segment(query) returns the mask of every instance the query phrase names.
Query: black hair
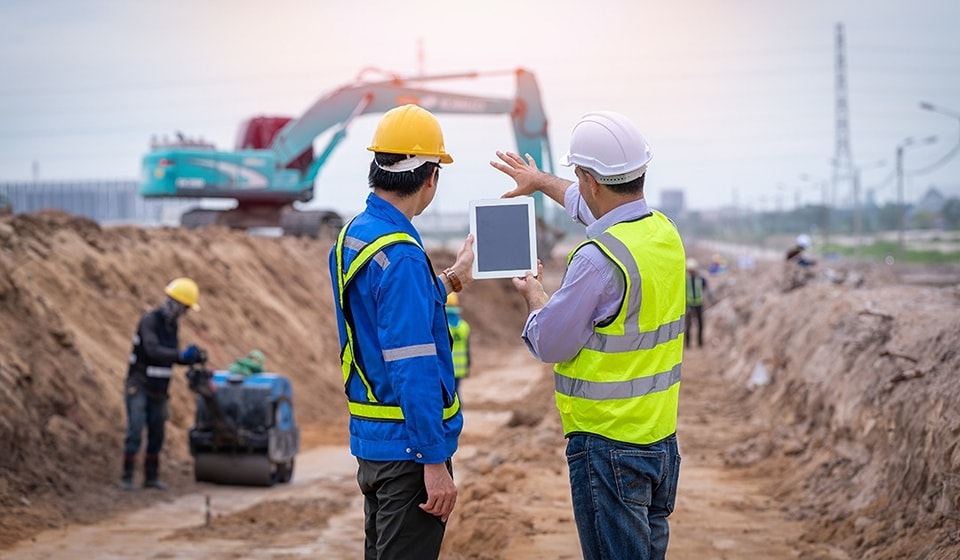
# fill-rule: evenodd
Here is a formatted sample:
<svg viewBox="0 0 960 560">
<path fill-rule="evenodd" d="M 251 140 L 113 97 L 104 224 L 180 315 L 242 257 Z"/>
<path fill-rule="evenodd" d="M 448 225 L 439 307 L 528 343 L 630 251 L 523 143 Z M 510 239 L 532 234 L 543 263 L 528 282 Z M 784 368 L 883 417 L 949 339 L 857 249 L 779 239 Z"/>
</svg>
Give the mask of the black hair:
<svg viewBox="0 0 960 560">
<path fill-rule="evenodd" d="M 603 184 L 605 187 L 618 194 L 623 195 L 643 193 L 644 182 L 646 173 L 631 181 L 619 184 Z"/>
<path fill-rule="evenodd" d="M 598 183 L 619 195 L 643 194 L 643 191 L 646 173 L 635 179 L 624 183 L 614 184 L 601 183 L 597 178 L 601 176 L 591 169 L 586 167 L 578 166 L 584 173 L 590 176 Z"/>
<path fill-rule="evenodd" d="M 416 193 L 426 181 L 432 177 L 434 170 L 439 168 L 439 164 L 428 162 L 412 170 L 403 172 L 392 172 L 381 169 L 378 165 L 389 166 L 410 157 L 404 154 L 398 154 L 379 152 L 375 152 L 374 157 L 370 164 L 368 176 L 368 187 L 395 193 L 402 197 L 410 196 Z"/>
</svg>

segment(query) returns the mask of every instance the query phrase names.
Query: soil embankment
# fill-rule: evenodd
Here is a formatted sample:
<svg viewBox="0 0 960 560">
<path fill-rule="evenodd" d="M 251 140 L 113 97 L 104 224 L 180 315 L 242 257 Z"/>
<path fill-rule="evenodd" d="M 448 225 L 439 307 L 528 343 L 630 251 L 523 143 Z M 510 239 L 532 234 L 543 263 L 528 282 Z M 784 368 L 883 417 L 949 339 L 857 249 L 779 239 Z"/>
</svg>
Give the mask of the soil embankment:
<svg viewBox="0 0 960 560">
<path fill-rule="evenodd" d="M 360 514 L 350 467 L 331 460 L 344 445 L 346 424 L 327 264 L 328 242 L 289 238 L 260 238 L 226 230 L 102 228 L 93 222 L 58 213 L 0 217 L 0 550 L 20 558 L 73 557 L 67 544 L 78 530 L 109 558 L 141 558 L 145 548 L 123 547 L 124 538 L 148 544 L 152 553 L 175 557 L 177 550 L 207 551 L 209 558 L 288 558 L 321 553 L 330 558 L 356 557 Z M 954 284 L 926 286 L 900 284 L 889 269 L 832 269 L 801 288 L 782 291 L 779 264 L 760 263 L 757 269 L 710 277 L 715 302 L 708 310 L 707 348 L 690 350 L 684 366 L 680 430 L 684 461 L 670 556 L 677 558 L 958 558 L 958 494 L 960 415 L 954 405 L 960 392 L 960 289 Z M 255 347 L 266 352 L 268 369 L 289 375 L 294 384 L 297 417 L 304 429 L 304 456 L 292 486 L 249 492 L 194 484 L 186 440 L 194 403 L 181 378 L 175 380 L 162 470 L 173 491 L 125 493 L 116 488 L 124 423 L 122 387 L 133 328 L 141 312 L 159 302 L 167 279 L 188 274 L 201 285 L 201 310 L 181 322 L 181 339 L 207 347 L 214 365 L 222 366 Z M 455 463 L 461 494 L 444 547 L 444 558 L 578 558 L 559 424 L 553 405 L 549 367 L 531 361 L 517 335 L 526 313 L 508 280 L 475 282 L 463 295 L 464 314 L 473 327 L 474 373 L 463 385 L 467 428 Z M 233 505 L 216 512 L 210 529 L 191 517 L 201 496 L 214 492 Z M 148 507 L 166 511 L 171 524 L 161 536 L 135 536 Z M 560 281 L 562 261 L 547 262 L 548 288 Z M 453 255 L 439 250 L 431 257 L 438 267 L 453 262 Z"/>
</svg>

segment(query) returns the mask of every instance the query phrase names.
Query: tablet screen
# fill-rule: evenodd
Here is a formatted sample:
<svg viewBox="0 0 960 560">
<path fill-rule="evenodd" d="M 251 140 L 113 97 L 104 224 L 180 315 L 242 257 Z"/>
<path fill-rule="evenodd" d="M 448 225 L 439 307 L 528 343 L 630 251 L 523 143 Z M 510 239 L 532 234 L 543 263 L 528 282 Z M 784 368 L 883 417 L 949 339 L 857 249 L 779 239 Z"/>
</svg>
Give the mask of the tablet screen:
<svg viewBox="0 0 960 560">
<path fill-rule="evenodd" d="M 519 197 L 507 199 L 496 199 L 472 201 L 470 207 L 471 232 L 474 236 L 474 247 L 475 257 L 473 275 L 476 279 L 522 277 L 527 270 L 536 273 L 536 231 L 533 201 L 532 197 Z"/>
</svg>

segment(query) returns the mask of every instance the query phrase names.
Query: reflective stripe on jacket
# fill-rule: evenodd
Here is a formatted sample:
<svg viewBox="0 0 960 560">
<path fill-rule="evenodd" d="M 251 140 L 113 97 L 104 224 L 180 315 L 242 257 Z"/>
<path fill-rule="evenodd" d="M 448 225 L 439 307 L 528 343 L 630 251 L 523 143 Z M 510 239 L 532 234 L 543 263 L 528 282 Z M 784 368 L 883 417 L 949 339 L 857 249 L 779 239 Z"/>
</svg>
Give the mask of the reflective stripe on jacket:
<svg viewBox="0 0 960 560">
<path fill-rule="evenodd" d="M 159 307 L 144 313 L 138 324 L 136 333 L 133 338 L 129 362 L 127 384 L 141 389 L 152 395 L 167 396 L 173 366 L 179 360 L 178 343 L 178 324 L 176 320 L 167 320 Z"/>
<path fill-rule="evenodd" d="M 367 209 L 342 230 L 329 259 L 341 346 L 342 375 L 350 413 L 351 452 L 357 457 L 374 461 L 412 460 L 422 463 L 440 463 L 449 458 L 457 448 L 462 419 L 454 389 L 452 354 L 444 307 L 446 293 L 436 276 L 412 224 L 396 209 L 375 195 L 369 195 Z"/>
<path fill-rule="evenodd" d="M 450 326 L 449 329 L 452 340 L 453 361 L 455 376 L 457 378 L 465 378 L 469 373 L 469 340 L 470 328 L 468 323 L 461 319 L 456 326 Z"/>
<path fill-rule="evenodd" d="M 596 326 L 592 337 L 574 358 L 555 366 L 556 399 L 565 434 L 588 433 L 627 443 L 646 445 L 662 439 L 676 432 L 678 400 L 683 344 L 685 261 L 683 245 L 674 225 L 661 213 L 653 212 L 637 220 L 615 224 L 597 237 L 586 241 L 572 251 L 568 260 L 585 244 L 593 243 L 621 270 L 626 281 L 624 299 L 619 312 L 610 323 Z"/>
</svg>

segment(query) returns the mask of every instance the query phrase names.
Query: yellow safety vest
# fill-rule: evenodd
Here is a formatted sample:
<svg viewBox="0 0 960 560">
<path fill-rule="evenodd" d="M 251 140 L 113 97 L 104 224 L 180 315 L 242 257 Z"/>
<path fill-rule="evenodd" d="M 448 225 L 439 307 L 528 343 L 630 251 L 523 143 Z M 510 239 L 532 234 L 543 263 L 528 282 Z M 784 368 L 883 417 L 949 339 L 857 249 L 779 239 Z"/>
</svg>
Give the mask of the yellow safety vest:
<svg viewBox="0 0 960 560">
<path fill-rule="evenodd" d="M 640 219 L 613 225 L 596 238 L 585 241 L 570 253 L 568 264 L 577 250 L 592 242 L 621 270 L 626 281 L 623 304 L 611 324 L 595 327 L 592 336 L 573 359 L 555 365 L 555 395 L 565 434 L 587 433 L 626 443 L 644 445 L 656 442 L 676 432 L 683 343 L 685 304 L 685 257 L 683 245 L 675 226 L 661 213 L 654 212 Z"/>
<path fill-rule="evenodd" d="M 469 359 L 468 352 L 468 341 L 470 328 L 466 321 L 461 319 L 456 327 L 449 326 L 452 342 L 452 349 L 455 378 L 465 378 L 468 374 Z"/>
<path fill-rule="evenodd" d="M 351 416 L 360 419 L 401 422 L 405 419 L 400 405 L 378 402 L 369 381 L 354 358 L 356 345 L 354 338 L 352 321 L 346 309 L 347 303 L 346 290 L 348 285 L 362 268 L 385 247 L 397 243 L 411 243 L 420 247 L 419 243 L 411 235 L 401 232 L 386 234 L 360 247 L 354 247 L 359 251 L 346 270 L 344 269 L 343 250 L 348 226 L 342 228 L 338 237 L 336 248 L 338 293 L 338 302 L 343 314 L 347 339 L 341 350 L 341 364 L 344 384 L 346 388 L 351 375 L 357 375 L 366 389 L 366 402 L 348 397 L 348 408 Z M 460 408 L 459 396 L 454 395 L 454 402 L 443 409 L 443 421 L 448 420 L 456 415 Z"/>
<path fill-rule="evenodd" d="M 703 305 L 703 294 L 705 279 L 699 275 L 695 276 L 688 274 L 687 277 L 687 284 L 686 301 L 688 306 L 698 306 Z"/>
</svg>

